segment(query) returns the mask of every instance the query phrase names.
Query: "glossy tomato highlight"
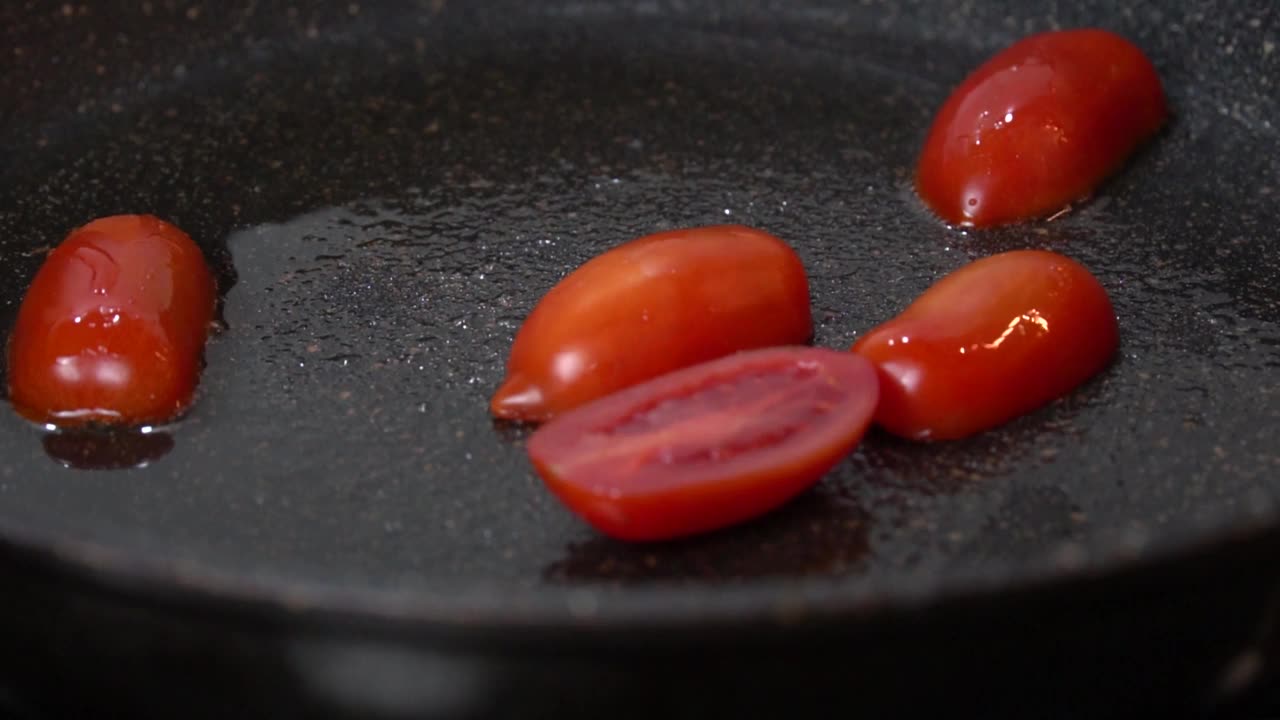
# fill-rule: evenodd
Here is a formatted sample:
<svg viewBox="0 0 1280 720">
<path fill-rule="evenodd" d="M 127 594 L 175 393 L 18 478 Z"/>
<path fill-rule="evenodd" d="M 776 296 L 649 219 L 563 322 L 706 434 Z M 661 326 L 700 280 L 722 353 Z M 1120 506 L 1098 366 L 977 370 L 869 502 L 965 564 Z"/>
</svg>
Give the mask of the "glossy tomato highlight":
<svg viewBox="0 0 1280 720">
<path fill-rule="evenodd" d="M 629 242 L 591 259 L 552 288 L 534 309 L 516 335 L 507 364 L 507 377 L 490 402 L 494 417 L 539 422 L 615 391 L 674 370 L 742 350 L 807 342 L 813 332 L 807 277 L 799 257 L 785 242 L 767 233 L 742 226 L 717 226 L 658 233 Z"/>
<path fill-rule="evenodd" d="M 191 401 L 199 372 L 202 352 L 215 310 L 215 283 L 198 246 L 180 229 L 150 215 L 123 215 L 98 219 L 76 230 L 48 255 L 23 299 L 8 346 L 8 392 L 17 411 L 32 420 L 66 426 L 91 422 L 129 425 L 168 421 L 183 411 Z"/>
<path fill-rule="evenodd" d="M 528 454 L 547 486 L 571 509 L 601 532 L 620 539 L 638 541 L 662 540 L 711 530 L 743 521 L 773 509 L 814 484 L 857 445 L 871 421 L 879 391 L 874 368 L 858 355 L 814 348 L 787 347 L 739 353 L 667 374 L 582 406 L 547 423 L 529 438 Z"/>
<path fill-rule="evenodd" d="M 1118 347 L 1118 330 L 1114 310 L 1104 289 L 1085 267 L 1066 257 L 1047 251 L 1027 250 L 1004 253 L 970 263 L 940 280 L 896 317 L 868 332 L 851 349 L 876 365 L 881 381 L 881 398 L 875 421 L 895 434 L 914 439 L 937 440 L 961 438 L 1001 424 L 1059 398 L 1106 366 Z"/>
<path fill-rule="evenodd" d="M 1141 142 L 1156 132 L 1167 115 L 1165 96 L 1156 70 L 1138 47 L 1112 32 L 1088 29 L 1041 33 L 1023 39 L 993 57 L 965 79 L 940 109 L 927 136 L 917 168 L 916 188 L 923 201 L 946 222 L 958 225 L 986 226 L 1041 216 L 1061 209 L 1086 195 L 1108 175 L 1117 169 Z"/>
</svg>

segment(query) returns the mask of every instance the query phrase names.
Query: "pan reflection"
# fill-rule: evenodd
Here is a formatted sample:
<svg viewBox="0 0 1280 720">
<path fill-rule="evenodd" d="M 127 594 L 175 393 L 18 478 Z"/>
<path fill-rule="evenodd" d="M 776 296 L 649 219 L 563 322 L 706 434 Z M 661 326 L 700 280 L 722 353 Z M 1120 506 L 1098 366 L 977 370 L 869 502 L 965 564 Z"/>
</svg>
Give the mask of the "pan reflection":
<svg viewBox="0 0 1280 720">
<path fill-rule="evenodd" d="M 763 577 L 836 576 L 862 573 L 868 556 L 870 518 L 857 503 L 822 485 L 776 511 L 747 524 L 696 537 L 659 544 L 629 544 L 599 536 L 586 542 L 569 544 L 565 557 L 544 569 L 543 579 L 555 583 L 612 581 L 623 585 L 650 581 L 683 582 L 726 582 Z"/>
<path fill-rule="evenodd" d="M 124 430 L 81 429 L 52 432 L 45 435 L 42 442 L 46 453 L 54 460 L 65 467 L 86 470 L 113 470 L 144 467 L 168 453 L 175 446 L 172 436 L 165 432 L 143 428 Z"/>
</svg>

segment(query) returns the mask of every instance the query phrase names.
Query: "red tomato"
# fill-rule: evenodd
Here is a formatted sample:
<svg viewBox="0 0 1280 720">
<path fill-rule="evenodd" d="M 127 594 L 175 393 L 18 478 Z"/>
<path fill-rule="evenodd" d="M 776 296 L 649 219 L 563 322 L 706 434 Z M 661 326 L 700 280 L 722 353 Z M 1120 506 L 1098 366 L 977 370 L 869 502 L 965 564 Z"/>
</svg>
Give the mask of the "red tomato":
<svg viewBox="0 0 1280 720">
<path fill-rule="evenodd" d="M 925 143 L 917 170 L 916 185 L 920 197 L 945 221 L 959 225 L 986 226 L 1034 217 L 1058 210 L 1089 193 L 1104 178 L 1119 167 L 1141 142 L 1156 132 L 1166 118 L 1166 104 L 1160 80 L 1150 61 L 1129 41 L 1103 30 L 1075 30 L 1038 34 L 1019 41 L 980 66 L 951 95 L 937 115 Z"/>
<path fill-rule="evenodd" d="M 661 540 L 720 528 L 767 512 L 811 486 L 856 446 L 870 423 L 879 392 L 873 367 L 857 355 L 814 348 L 783 347 L 739 353 L 667 374 L 578 408 L 548 423 L 531 436 L 527 450 L 540 476 L 564 503 L 603 533 L 624 540 Z"/>
<path fill-rule="evenodd" d="M 1051 252 L 1026 250 L 1003 253 L 974 262 L 939 280 L 897 317 L 871 330 L 851 348 L 877 365 L 881 383 L 881 399 L 875 421 L 895 434 L 916 439 L 956 439 L 999 425 L 1041 406 L 1073 389 L 1106 366 L 1118 346 L 1117 322 L 1106 291 L 1084 267 L 1069 258 Z"/>
<path fill-rule="evenodd" d="M 190 403 L 198 376 L 202 352 L 214 311 L 216 286 L 199 248 L 182 230 L 151 216 L 125 215 L 98 219 L 75 231 L 51 252 L 36 275 L 20 307 L 8 347 L 8 378 L 10 399 L 21 414 L 35 421 L 69 426 L 86 423 L 135 424 L 171 420 Z"/>
<path fill-rule="evenodd" d="M 664 232 L 631 241 L 590 260 L 554 286 L 533 310 L 517 334 L 507 364 L 507 378 L 491 400 L 491 414 L 500 418 L 538 422 L 607 394 L 670 371 L 746 349 L 807 342 L 812 333 L 808 283 L 802 263 L 793 250 L 775 236 L 742 226 L 722 226 Z"/>
</svg>

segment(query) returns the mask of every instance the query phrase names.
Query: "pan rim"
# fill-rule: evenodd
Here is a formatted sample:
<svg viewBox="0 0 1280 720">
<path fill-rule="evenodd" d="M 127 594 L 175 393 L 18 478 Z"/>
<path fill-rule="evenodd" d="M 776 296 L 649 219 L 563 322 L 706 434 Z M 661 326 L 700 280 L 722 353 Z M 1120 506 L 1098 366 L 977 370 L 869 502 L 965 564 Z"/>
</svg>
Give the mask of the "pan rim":
<svg viewBox="0 0 1280 720">
<path fill-rule="evenodd" d="M 285 624 L 389 628 L 440 633 L 493 631 L 504 643 L 547 632 L 558 638 L 571 633 L 631 630 L 711 633 L 751 627 L 873 623 L 889 617 L 948 606 L 989 603 L 1094 584 L 1135 580 L 1196 562 L 1231 556 L 1240 549 L 1272 545 L 1280 552 L 1280 518 L 1269 514 L 1219 523 L 1211 531 L 1157 543 L 1135 554 L 1112 550 L 1109 556 L 1064 568 L 1047 561 L 1023 567 L 995 564 L 983 566 L 972 575 L 908 575 L 899 583 L 859 588 L 833 577 L 763 578 L 740 584 L 700 584 L 693 588 L 670 583 L 622 586 L 538 584 L 520 588 L 501 582 L 467 581 L 428 591 L 246 576 L 191 562 L 169 562 L 51 533 L 0 523 L 0 562 L 52 581 L 163 610 L 203 611 L 220 617 L 279 621 Z"/>
</svg>

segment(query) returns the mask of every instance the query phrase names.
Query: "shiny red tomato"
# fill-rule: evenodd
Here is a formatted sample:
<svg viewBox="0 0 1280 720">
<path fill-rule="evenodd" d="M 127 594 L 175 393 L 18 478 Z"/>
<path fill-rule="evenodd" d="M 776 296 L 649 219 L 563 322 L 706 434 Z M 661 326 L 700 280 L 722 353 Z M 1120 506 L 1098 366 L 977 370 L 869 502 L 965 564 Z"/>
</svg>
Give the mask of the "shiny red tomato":
<svg viewBox="0 0 1280 720">
<path fill-rule="evenodd" d="M 1026 250 L 1003 253 L 974 262 L 944 277 L 895 318 L 873 329 L 854 344 L 852 350 L 876 364 L 881 383 L 881 399 L 875 421 L 895 434 L 916 439 L 956 439 L 1002 424 L 1065 394 L 1106 366 L 1118 346 L 1117 320 L 1105 290 L 1086 268 L 1064 256 L 1046 251 Z"/>
<path fill-rule="evenodd" d="M 34 421 L 65 425 L 86 423 L 131 424 L 168 421 L 183 411 L 191 400 L 199 372 L 203 348 L 215 310 L 215 284 L 199 247 L 177 227 L 151 216 L 124 215 L 98 219 L 72 232 L 47 258 L 33 280 L 20 307 L 8 347 L 8 381 L 10 398 L 18 412 Z"/>
<path fill-rule="evenodd" d="M 816 348 L 784 347 L 739 353 L 670 373 L 595 401 L 555 418 L 529 438 L 528 455 L 550 489 L 571 509 L 603 533 L 620 539 L 641 541 L 666 539 L 720 528 L 770 511 L 814 484 L 857 445 L 870 423 L 879 392 L 874 368 L 857 355 Z"/>
<path fill-rule="evenodd" d="M 1039 34 L 1023 39 L 1001 52 L 970 74 L 941 107 L 926 140 L 915 177 L 918 194 L 943 220 L 956 225 L 988 226 L 1048 214 L 1086 195 L 1162 125 L 1167 113 L 1161 82 L 1151 62 L 1131 42 L 1104 30 L 1073 30 Z"/>
<path fill-rule="evenodd" d="M 809 291 L 804 267 L 795 252 L 779 238 L 744 226 L 719 226 L 663 232 L 631 241 L 590 260 L 551 289 L 530 314 L 516 336 L 508 361 L 506 379 L 491 400 L 491 413 L 498 418 L 541 421 L 596 398 L 670 371 L 741 350 L 806 342 L 812 333 Z"/>
</svg>

